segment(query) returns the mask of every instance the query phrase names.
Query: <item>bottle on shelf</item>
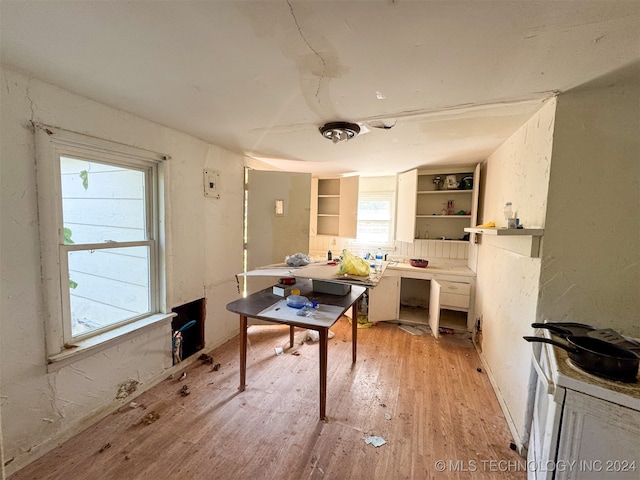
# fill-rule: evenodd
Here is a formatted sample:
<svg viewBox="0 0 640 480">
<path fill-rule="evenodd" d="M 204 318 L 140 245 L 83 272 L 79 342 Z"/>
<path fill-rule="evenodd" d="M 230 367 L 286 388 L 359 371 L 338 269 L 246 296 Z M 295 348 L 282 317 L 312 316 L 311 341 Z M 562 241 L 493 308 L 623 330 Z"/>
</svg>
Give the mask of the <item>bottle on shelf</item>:
<svg viewBox="0 0 640 480">
<path fill-rule="evenodd" d="M 332 253 L 330 249 L 327 253 L 327 260 L 331 261 L 332 259 Z"/>
<path fill-rule="evenodd" d="M 504 216 L 507 224 L 507 228 L 514 229 L 516 228 L 515 217 L 512 207 L 512 202 L 507 202 L 503 210 Z"/>
<path fill-rule="evenodd" d="M 375 255 L 375 268 L 376 272 L 381 272 L 382 270 L 383 258 L 382 249 L 378 248 Z"/>
</svg>

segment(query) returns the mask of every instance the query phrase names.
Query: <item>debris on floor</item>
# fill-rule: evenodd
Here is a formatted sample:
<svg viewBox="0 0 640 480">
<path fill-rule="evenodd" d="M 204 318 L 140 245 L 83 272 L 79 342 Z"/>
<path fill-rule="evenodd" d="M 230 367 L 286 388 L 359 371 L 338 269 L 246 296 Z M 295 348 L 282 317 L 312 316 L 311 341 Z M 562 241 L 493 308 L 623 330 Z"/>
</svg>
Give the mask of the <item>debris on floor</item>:
<svg viewBox="0 0 640 480">
<path fill-rule="evenodd" d="M 443 327 L 439 327 L 439 333 L 442 334 L 454 335 L 454 330 L 451 328 Z"/>
<path fill-rule="evenodd" d="M 319 332 L 311 329 L 301 332 L 296 333 L 294 337 L 294 344 L 303 344 L 307 341 L 314 342 L 319 342 Z M 329 330 L 327 335 L 328 339 L 334 338 L 336 332 Z"/>
<path fill-rule="evenodd" d="M 369 322 L 367 314 L 363 314 L 359 313 L 357 316 L 357 328 L 360 329 L 364 329 L 372 327 L 376 324 Z M 351 325 L 352 323 L 352 318 L 350 317 L 346 317 L 348 320 Z"/>
<path fill-rule="evenodd" d="M 295 350 L 297 351 L 292 352 L 291 354 L 295 356 L 299 356 L 301 355 L 299 351 Z"/>
<path fill-rule="evenodd" d="M 379 436 L 370 436 L 366 438 L 365 439 L 365 443 L 373 445 L 375 447 L 379 447 L 387 443 L 385 439 Z"/>
<path fill-rule="evenodd" d="M 184 396 L 188 396 L 191 392 L 190 393 L 188 385 L 183 385 L 180 391 L 180 393 L 184 398 Z"/>
<path fill-rule="evenodd" d="M 283 354 L 283 348 L 281 347 L 276 347 L 274 348 L 275 352 L 275 355 L 278 356 L 279 356 Z"/>
<path fill-rule="evenodd" d="M 213 372 L 214 371 L 216 371 L 220 370 L 221 366 L 221 365 L 222 364 L 218 363 L 216 364 L 212 367 Z"/>
<path fill-rule="evenodd" d="M 385 413 L 385 419 L 387 420 L 391 420 L 392 417 L 391 414 L 387 413 Z"/>
<path fill-rule="evenodd" d="M 207 354 L 203 353 L 197 358 L 201 361 L 206 364 L 213 364 L 213 357 Z"/>
<path fill-rule="evenodd" d="M 116 399 L 120 400 L 125 398 L 135 392 L 140 384 L 137 380 L 128 380 L 118 386 L 118 391 L 116 395 Z"/>
<path fill-rule="evenodd" d="M 410 325 L 400 324 L 399 323 L 399 328 L 404 331 L 412 335 L 417 335 L 415 336 L 422 335 L 424 332 L 422 330 Z"/>
<path fill-rule="evenodd" d="M 179 378 L 179 380 L 183 380 L 186 379 L 187 375 L 186 371 L 185 373 L 184 371 Z"/>
<path fill-rule="evenodd" d="M 110 443 L 106 443 L 100 448 L 99 453 L 101 453 L 110 448 L 111 446 L 111 444 Z"/>
<path fill-rule="evenodd" d="M 151 411 L 151 412 L 142 417 L 142 418 L 135 423 L 133 424 L 136 425 L 142 423 L 146 425 L 149 425 L 153 423 L 160 418 L 160 415 L 154 411 Z"/>
</svg>

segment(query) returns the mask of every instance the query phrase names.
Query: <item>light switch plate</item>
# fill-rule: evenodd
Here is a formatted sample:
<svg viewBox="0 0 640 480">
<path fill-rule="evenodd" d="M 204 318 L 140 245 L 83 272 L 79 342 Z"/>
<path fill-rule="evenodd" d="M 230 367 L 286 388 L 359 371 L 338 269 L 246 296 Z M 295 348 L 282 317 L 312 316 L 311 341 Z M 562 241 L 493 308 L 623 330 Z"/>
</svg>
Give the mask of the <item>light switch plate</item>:
<svg viewBox="0 0 640 480">
<path fill-rule="evenodd" d="M 220 174 L 217 172 L 212 170 L 208 170 L 204 169 L 204 194 L 206 197 L 210 197 L 218 199 L 220 198 L 220 188 L 219 184 L 220 178 Z"/>
</svg>

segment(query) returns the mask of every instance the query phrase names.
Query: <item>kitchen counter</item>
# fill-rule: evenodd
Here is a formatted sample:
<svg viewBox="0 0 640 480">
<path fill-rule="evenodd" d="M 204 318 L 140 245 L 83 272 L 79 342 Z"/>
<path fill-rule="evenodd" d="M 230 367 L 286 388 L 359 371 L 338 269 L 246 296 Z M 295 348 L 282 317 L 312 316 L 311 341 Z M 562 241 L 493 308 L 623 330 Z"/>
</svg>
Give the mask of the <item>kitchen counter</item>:
<svg viewBox="0 0 640 480">
<path fill-rule="evenodd" d="M 475 277 L 475 273 L 464 263 L 436 263 L 430 262 L 426 268 L 414 267 L 408 263 L 400 262 L 391 262 L 387 265 L 386 272 L 395 271 L 399 271 L 399 273 L 406 272 L 410 274 L 420 274 L 420 276 L 438 275 L 446 275 L 470 277 Z"/>
</svg>

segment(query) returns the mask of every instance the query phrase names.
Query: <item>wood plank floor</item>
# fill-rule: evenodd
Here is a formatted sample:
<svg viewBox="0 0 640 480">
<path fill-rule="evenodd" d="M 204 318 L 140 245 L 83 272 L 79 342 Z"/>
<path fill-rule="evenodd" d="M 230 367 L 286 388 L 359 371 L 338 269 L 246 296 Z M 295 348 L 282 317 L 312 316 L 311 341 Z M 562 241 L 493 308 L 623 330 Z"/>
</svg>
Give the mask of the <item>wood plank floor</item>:
<svg viewBox="0 0 640 480">
<path fill-rule="evenodd" d="M 210 352 L 219 370 L 201 361 L 186 367 L 187 379 L 170 378 L 135 399 L 136 409 L 127 402 L 120 409 L 9 478 L 13 480 L 62 479 L 358 479 L 375 480 L 448 478 L 525 478 L 525 460 L 509 448 L 511 437 L 486 373 L 476 371 L 481 364 L 467 334 L 443 335 L 438 341 L 429 335 L 413 336 L 390 323 L 359 331 L 358 362 L 352 366 L 350 325 L 344 316 L 334 327 L 335 337 L 329 342 L 327 422 L 319 421 L 318 346 L 311 342 L 288 349 L 288 328 L 280 326 L 250 327 L 246 392 L 239 393 L 238 338 Z M 381 436 L 388 442 L 379 448 L 364 442 L 368 436 Z M 274 347 L 285 347 L 284 355 L 275 356 Z M 187 384 L 190 394 L 182 397 L 179 390 Z"/>
</svg>

